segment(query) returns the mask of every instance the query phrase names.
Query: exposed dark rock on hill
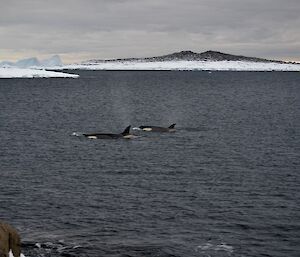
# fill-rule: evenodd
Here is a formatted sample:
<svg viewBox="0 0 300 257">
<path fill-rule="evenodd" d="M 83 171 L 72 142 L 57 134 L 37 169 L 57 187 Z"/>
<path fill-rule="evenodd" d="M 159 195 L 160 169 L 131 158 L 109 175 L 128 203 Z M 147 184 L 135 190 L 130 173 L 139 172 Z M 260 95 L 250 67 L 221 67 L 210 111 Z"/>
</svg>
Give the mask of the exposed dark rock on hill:
<svg viewBox="0 0 300 257">
<path fill-rule="evenodd" d="M 101 62 L 132 61 L 146 62 L 168 61 L 237 61 L 258 62 L 262 62 L 266 63 L 267 62 L 286 63 L 286 62 L 275 60 L 270 60 L 261 58 L 253 57 L 249 57 L 238 55 L 234 55 L 210 50 L 202 53 L 197 53 L 190 51 L 183 51 L 170 54 L 161 56 L 144 58 L 128 58 L 122 59 L 100 60 L 94 60 L 88 61 L 95 63 Z"/>
</svg>

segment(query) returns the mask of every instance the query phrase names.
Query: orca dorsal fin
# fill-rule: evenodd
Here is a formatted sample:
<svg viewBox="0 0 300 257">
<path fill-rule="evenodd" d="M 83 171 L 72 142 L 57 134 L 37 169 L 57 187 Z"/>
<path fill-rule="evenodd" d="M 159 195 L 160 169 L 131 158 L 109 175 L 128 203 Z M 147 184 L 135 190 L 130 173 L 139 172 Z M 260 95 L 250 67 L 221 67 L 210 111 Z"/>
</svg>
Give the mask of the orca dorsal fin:
<svg viewBox="0 0 300 257">
<path fill-rule="evenodd" d="M 171 125 L 170 124 L 169 129 L 174 129 L 174 128 L 176 124 L 176 123 Z"/>
<path fill-rule="evenodd" d="M 130 125 L 127 127 L 126 128 L 121 134 L 124 136 L 131 134 L 130 133 L 130 131 L 131 125 Z"/>
</svg>

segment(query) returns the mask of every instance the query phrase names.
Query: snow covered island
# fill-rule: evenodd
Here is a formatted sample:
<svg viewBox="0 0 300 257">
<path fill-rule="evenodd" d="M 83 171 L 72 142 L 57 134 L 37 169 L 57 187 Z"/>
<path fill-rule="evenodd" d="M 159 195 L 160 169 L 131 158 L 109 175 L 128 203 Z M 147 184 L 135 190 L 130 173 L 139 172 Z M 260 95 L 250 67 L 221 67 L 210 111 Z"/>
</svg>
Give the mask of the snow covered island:
<svg viewBox="0 0 300 257">
<path fill-rule="evenodd" d="M 61 69 L 68 69 L 99 70 L 192 70 L 215 71 L 300 71 L 300 63 L 291 63 L 280 61 L 269 60 L 260 58 L 234 55 L 213 51 L 208 51 L 201 53 L 197 53 L 190 51 L 182 51 L 175 53 L 163 56 L 144 58 L 131 58 L 123 59 L 101 60 L 92 60 L 77 64 L 62 66 Z"/>
<path fill-rule="evenodd" d="M 175 53 L 161 56 L 144 58 L 134 58 L 103 60 L 91 60 L 77 64 L 65 65 L 61 62 L 60 58 L 56 55 L 48 59 L 40 61 L 36 58 L 29 58 L 18 61 L 14 63 L 6 61 L 0 63 L 0 78 L 33 78 L 38 77 L 45 78 L 51 77 L 78 78 L 79 75 L 62 72 L 57 72 L 57 70 L 184 70 L 207 71 L 300 71 L 300 63 L 295 63 L 264 59 L 253 57 L 247 57 L 238 55 L 234 55 L 213 51 L 208 51 L 201 53 L 197 53 L 190 51 L 183 51 Z"/>
</svg>

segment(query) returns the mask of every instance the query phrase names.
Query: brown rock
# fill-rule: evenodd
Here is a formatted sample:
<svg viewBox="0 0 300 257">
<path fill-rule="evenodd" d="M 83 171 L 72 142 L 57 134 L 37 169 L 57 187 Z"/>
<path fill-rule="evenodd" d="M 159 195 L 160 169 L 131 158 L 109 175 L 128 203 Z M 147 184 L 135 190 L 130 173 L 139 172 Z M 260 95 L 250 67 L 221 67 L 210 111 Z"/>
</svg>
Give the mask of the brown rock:
<svg viewBox="0 0 300 257">
<path fill-rule="evenodd" d="M 11 249 L 14 256 L 15 257 L 20 257 L 21 249 L 21 242 L 20 237 L 17 231 L 13 227 L 6 223 L 0 221 L 0 257 L 7 257 L 9 256 L 9 252 Z"/>
</svg>

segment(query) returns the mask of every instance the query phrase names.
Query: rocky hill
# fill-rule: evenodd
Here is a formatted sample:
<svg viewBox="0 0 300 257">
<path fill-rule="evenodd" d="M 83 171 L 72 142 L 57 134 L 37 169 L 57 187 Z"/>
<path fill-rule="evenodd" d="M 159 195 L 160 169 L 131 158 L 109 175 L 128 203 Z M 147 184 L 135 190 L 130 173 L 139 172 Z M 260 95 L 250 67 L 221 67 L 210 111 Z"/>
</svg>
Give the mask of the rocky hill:
<svg viewBox="0 0 300 257">
<path fill-rule="evenodd" d="M 88 61 L 93 63 L 112 62 L 117 62 L 115 61 L 124 62 L 124 61 L 128 62 L 132 61 L 145 62 L 180 61 L 236 61 L 255 62 L 259 62 L 268 63 L 272 62 L 279 63 L 286 63 L 286 62 L 275 60 L 270 60 L 261 58 L 253 57 L 248 57 L 240 55 L 234 55 L 211 50 L 204 52 L 200 53 L 196 53 L 191 51 L 183 51 L 170 54 L 161 56 L 142 58 L 129 58 L 121 59 L 99 60 L 94 60 Z"/>
</svg>

